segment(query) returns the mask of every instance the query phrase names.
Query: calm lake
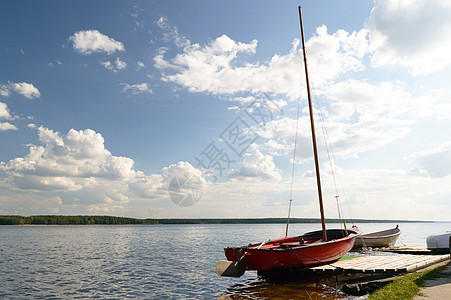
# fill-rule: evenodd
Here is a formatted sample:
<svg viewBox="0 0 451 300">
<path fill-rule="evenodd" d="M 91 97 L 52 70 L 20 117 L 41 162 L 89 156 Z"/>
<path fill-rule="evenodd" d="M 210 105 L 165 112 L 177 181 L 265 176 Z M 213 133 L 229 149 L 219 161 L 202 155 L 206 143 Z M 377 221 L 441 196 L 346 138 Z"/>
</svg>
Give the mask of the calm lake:
<svg viewBox="0 0 451 300">
<path fill-rule="evenodd" d="M 285 229 L 285 224 L 248 224 L 244 225 L 199 225 L 65 226 L 0 226 L 0 281 L 2 285 L 0 292 L 0 299 L 72 299 L 76 298 L 123 299 L 218 299 L 296 299 L 321 297 L 330 298 L 347 298 L 331 287 L 293 280 L 273 282 L 259 276 L 254 272 L 247 272 L 240 278 L 227 278 L 217 276 L 215 270 L 216 261 L 225 259 L 223 249 L 227 246 L 237 246 L 282 237 Z M 451 223 L 398 223 L 403 232 L 397 245 L 425 245 L 425 239 L 429 234 L 442 233 L 451 229 Z M 357 225 L 364 233 L 391 228 L 398 224 L 380 223 L 363 223 Z M 320 229 L 320 224 L 291 224 L 290 235 L 299 235 L 307 231 Z M 338 228 L 340 224 L 330 224 L 327 228 Z"/>
</svg>

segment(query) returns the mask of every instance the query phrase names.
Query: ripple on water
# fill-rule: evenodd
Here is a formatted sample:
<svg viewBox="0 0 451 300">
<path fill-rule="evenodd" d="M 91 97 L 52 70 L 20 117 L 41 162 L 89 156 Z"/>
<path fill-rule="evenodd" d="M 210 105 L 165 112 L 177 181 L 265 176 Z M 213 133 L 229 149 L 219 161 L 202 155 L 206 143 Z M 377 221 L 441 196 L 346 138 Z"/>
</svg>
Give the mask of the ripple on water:
<svg viewBox="0 0 451 300">
<path fill-rule="evenodd" d="M 283 224 L 245 225 L 193 225 L 133 226 L 0 226 L 0 280 L 2 284 L 0 291 L 0 298 L 9 299 L 126 299 L 209 299 L 223 297 L 234 299 L 295 299 L 312 297 L 331 298 L 345 296 L 333 289 L 334 284 L 320 285 L 296 281 L 269 281 L 253 272 L 247 272 L 240 278 L 225 278 L 217 276 L 215 272 L 216 261 L 224 258 L 223 248 L 227 246 L 244 245 L 254 241 L 265 240 L 279 236 L 285 229 Z M 402 241 L 411 245 L 425 243 L 417 240 L 418 233 L 422 236 L 429 232 L 444 232 L 448 224 L 410 223 L 399 226 L 403 229 Z M 291 230 L 300 234 L 317 228 L 318 224 L 294 224 Z M 374 224 L 360 229 L 371 231 L 376 225 L 388 229 L 392 224 Z"/>
</svg>

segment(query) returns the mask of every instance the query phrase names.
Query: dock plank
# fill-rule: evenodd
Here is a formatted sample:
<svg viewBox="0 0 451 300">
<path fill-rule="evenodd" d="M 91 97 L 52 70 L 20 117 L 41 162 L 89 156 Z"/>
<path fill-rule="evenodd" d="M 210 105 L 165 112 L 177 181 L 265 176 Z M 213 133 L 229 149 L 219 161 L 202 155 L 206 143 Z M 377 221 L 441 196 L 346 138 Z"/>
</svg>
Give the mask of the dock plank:
<svg viewBox="0 0 451 300">
<path fill-rule="evenodd" d="M 346 260 L 336 262 L 332 264 L 312 268 L 313 271 L 323 273 L 332 273 L 340 271 L 346 273 L 404 273 L 413 272 L 427 267 L 434 264 L 451 259 L 449 255 L 411 255 L 407 254 L 405 255 L 370 256 L 364 256 Z"/>
<path fill-rule="evenodd" d="M 380 265 L 378 269 L 376 266 L 376 271 L 381 270 L 393 269 L 394 270 L 403 270 L 408 271 L 409 266 L 424 263 L 428 264 L 430 262 L 434 262 L 435 260 L 434 258 L 428 257 L 405 256 L 394 256 L 398 259 L 397 260 L 393 260 L 389 263 L 384 263 L 381 268 L 381 266 Z"/>
</svg>

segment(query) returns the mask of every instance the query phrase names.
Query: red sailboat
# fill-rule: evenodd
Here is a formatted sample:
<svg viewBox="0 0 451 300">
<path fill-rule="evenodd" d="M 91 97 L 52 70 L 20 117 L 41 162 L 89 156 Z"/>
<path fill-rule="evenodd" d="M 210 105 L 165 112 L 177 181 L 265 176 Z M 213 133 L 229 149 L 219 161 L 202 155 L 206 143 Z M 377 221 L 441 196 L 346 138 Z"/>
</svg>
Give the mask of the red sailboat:
<svg viewBox="0 0 451 300">
<path fill-rule="evenodd" d="M 313 115 L 313 109 L 310 90 L 302 18 L 301 9 L 299 5 L 299 11 L 302 45 L 310 116 L 313 146 L 317 183 L 322 229 L 318 231 L 310 232 L 300 236 L 287 237 L 256 244 L 251 244 L 247 246 L 225 248 L 225 254 L 228 261 L 219 261 L 216 267 L 217 275 L 239 277 L 247 270 L 267 271 L 288 269 L 295 268 L 307 268 L 330 263 L 336 261 L 353 247 L 358 232 L 344 229 L 330 229 L 326 230 L 323 206 L 318 156 Z M 288 232 L 288 222 L 287 224 L 287 234 Z"/>
</svg>

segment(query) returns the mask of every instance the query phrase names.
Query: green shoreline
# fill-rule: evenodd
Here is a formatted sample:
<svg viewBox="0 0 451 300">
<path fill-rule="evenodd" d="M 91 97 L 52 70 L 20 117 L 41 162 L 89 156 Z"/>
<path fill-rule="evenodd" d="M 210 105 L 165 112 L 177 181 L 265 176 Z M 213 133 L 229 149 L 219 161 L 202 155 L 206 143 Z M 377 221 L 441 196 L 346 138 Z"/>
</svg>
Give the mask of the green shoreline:
<svg viewBox="0 0 451 300">
<path fill-rule="evenodd" d="M 100 216 L 78 215 L 71 216 L 61 215 L 38 215 L 28 216 L 6 215 L 0 215 L 0 225 L 155 225 L 178 224 L 283 224 L 287 222 L 286 218 L 206 218 L 190 219 L 184 218 L 142 219 L 111 216 Z M 380 220 L 358 219 L 353 219 L 352 222 L 357 223 L 435 223 L 432 221 L 393 220 Z M 289 223 L 320 223 L 320 218 L 292 218 Z M 342 223 L 341 219 L 325 219 L 329 223 Z"/>
</svg>

